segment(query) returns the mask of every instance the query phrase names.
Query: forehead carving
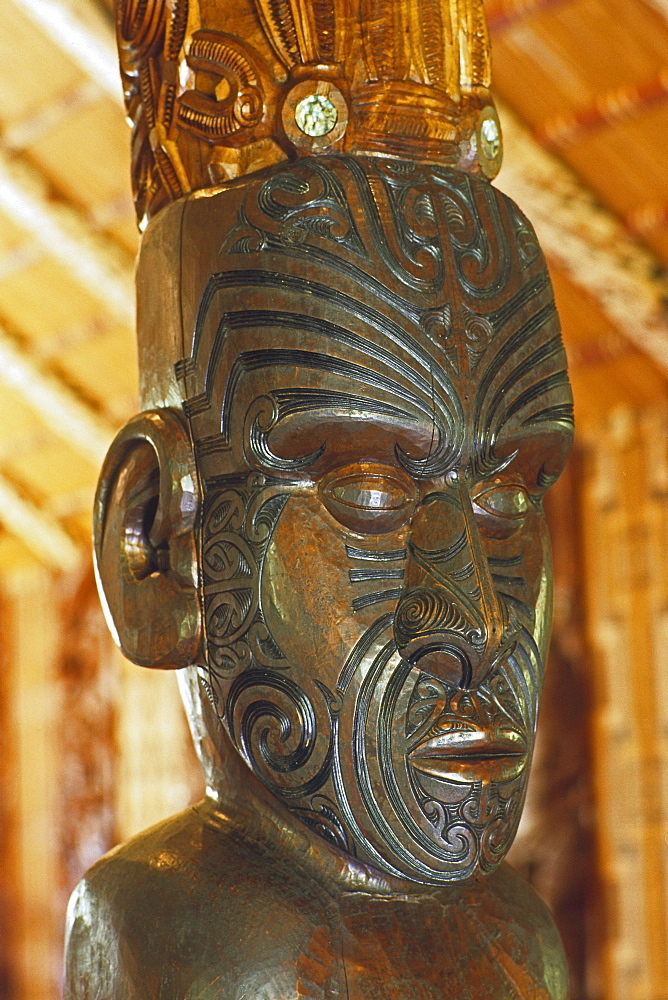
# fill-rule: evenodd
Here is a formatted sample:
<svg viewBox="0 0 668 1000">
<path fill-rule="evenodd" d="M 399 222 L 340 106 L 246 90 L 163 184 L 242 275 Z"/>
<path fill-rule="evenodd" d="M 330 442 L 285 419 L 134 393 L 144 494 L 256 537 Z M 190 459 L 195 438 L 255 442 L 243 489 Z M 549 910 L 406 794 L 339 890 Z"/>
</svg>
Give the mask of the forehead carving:
<svg viewBox="0 0 668 1000">
<path fill-rule="evenodd" d="M 192 425 L 204 478 L 215 475 L 216 457 L 244 440 L 245 458 L 271 468 L 304 467 L 316 453 L 287 461 L 271 449 L 272 430 L 309 412 L 319 421 L 365 417 L 424 428 L 425 449 L 396 447 L 399 460 L 414 476 L 441 476 L 468 455 L 486 472 L 497 464 L 500 439 L 571 428 L 572 408 L 558 323 L 549 278 L 532 228 L 512 202 L 485 182 L 451 169 L 390 162 L 332 157 L 303 161 L 232 188 L 212 198 L 194 199 L 186 205 L 185 229 L 197 233 L 203 245 L 200 306 L 196 317 L 185 317 L 186 328 L 194 329 L 190 355 L 176 365 L 176 376 L 185 383 L 186 409 Z"/>
</svg>

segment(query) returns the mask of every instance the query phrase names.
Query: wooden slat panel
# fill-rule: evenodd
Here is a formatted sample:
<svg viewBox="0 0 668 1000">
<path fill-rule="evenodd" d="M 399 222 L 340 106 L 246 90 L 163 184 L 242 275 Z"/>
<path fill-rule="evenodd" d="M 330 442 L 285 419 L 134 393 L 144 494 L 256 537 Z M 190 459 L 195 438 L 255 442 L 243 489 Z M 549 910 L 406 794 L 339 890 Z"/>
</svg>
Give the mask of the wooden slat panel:
<svg viewBox="0 0 668 1000">
<path fill-rule="evenodd" d="M 604 127 L 578 139 L 576 143 L 560 150 L 560 154 L 608 206 L 623 216 L 647 201 L 650 191 L 655 199 L 668 200 L 668 172 L 666 168 L 665 137 L 668 133 L 668 100 L 663 104 L 645 109 L 630 119 L 618 123 L 613 127 Z"/>
<path fill-rule="evenodd" d="M 15 665 L 12 658 L 12 632 L 11 603 L 0 593 L 0 996 L 5 1000 L 12 1000 L 16 993 L 17 984 L 16 955 L 17 945 L 16 934 L 19 900 L 17 881 L 18 853 L 18 812 L 16 770 L 17 763 L 15 721 L 12 715 L 12 690 Z M 0 533 L 0 558 L 2 560 L 4 536 Z"/>
<path fill-rule="evenodd" d="M 668 586 L 663 555 L 668 541 L 666 442 L 668 431 L 668 416 L 665 406 L 636 413 L 621 406 L 586 442 L 585 486 L 582 505 L 586 554 L 587 616 L 597 688 L 597 711 L 595 717 L 596 774 L 599 807 L 598 832 L 613 930 L 608 946 L 608 1000 L 637 1000 L 665 996 L 668 990 L 667 918 L 665 830 L 668 821 L 659 776 L 668 766 L 666 743 L 659 725 L 666 712 L 660 707 L 658 673 L 665 668 L 665 611 Z"/>
<path fill-rule="evenodd" d="M 590 712 L 593 699 L 593 680 L 585 637 L 582 594 L 583 581 L 581 543 L 578 509 L 581 490 L 579 455 L 576 450 L 557 485 L 547 493 L 545 505 L 554 552 L 554 621 L 535 753 L 525 810 L 509 860 L 522 870 L 549 905 L 563 939 L 570 966 L 572 998 L 593 1000 L 601 976 L 602 952 L 601 943 L 607 931 L 595 839 L 594 798 L 591 765 L 593 753 Z"/>
<path fill-rule="evenodd" d="M 121 712 L 119 718 L 118 832 L 120 839 L 125 839 L 199 799 L 204 794 L 203 779 L 194 752 L 174 672 L 144 669 L 128 662 L 118 652 L 117 661 L 121 682 Z M 160 712 L 155 711 L 156 704 L 160 704 Z"/>
<path fill-rule="evenodd" d="M 57 757 L 54 751 L 55 737 L 54 660 L 57 648 L 57 620 L 53 612 L 52 574 L 34 564 L 32 568 L 6 579 L 6 594 L 11 606 L 13 664 L 10 708 L 15 736 L 18 832 L 18 852 L 15 882 L 20 904 L 15 931 L 18 990 L 12 1000 L 53 1000 L 59 989 L 59 941 L 54 909 L 57 884 L 57 830 L 53 822 L 57 781 Z"/>
<path fill-rule="evenodd" d="M 82 572 L 68 579 L 60 590 L 61 596 L 60 639 L 55 682 L 59 693 L 57 739 L 59 775 L 56 816 L 59 844 L 58 922 L 61 928 L 69 895 L 90 866 L 116 842 L 116 769 L 118 750 L 116 734 L 119 689 L 112 641 L 99 605 L 91 565 Z"/>
<path fill-rule="evenodd" d="M 576 423 L 578 430 L 597 424 L 623 401 L 626 406 L 642 407 L 652 400 L 663 400 L 666 394 L 666 378 L 657 365 L 631 344 L 607 318 L 594 298 L 571 281 L 560 268 L 552 264 L 550 268 L 569 361 L 571 381 L 574 393 Z"/>
<path fill-rule="evenodd" d="M 60 493 L 87 488 L 98 473 L 95 467 L 77 452 L 50 434 L 41 447 L 33 447 L 29 452 L 18 450 L 6 459 L 4 465 L 5 472 L 23 484 L 30 492 L 39 497 L 49 496 L 55 500 Z"/>
<path fill-rule="evenodd" d="M 660 258 L 668 262 L 668 224 L 655 232 L 643 235 L 644 240 Z"/>
<path fill-rule="evenodd" d="M 4 416 L 0 438 L 0 467 L 18 452 L 29 454 L 34 447 L 40 447 L 45 443 L 52 440 L 50 433 L 39 418 L 35 409 L 27 405 L 21 396 L 0 382 L 0 411 Z"/>
<path fill-rule="evenodd" d="M 136 338 L 129 329 L 114 325 L 106 334 L 76 346 L 73 350 L 64 352 L 60 358 L 60 366 L 75 382 L 85 386 L 88 394 L 99 402 L 106 413 L 119 424 L 135 412 L 137 405 L 138 384 Z"/>
</svg>

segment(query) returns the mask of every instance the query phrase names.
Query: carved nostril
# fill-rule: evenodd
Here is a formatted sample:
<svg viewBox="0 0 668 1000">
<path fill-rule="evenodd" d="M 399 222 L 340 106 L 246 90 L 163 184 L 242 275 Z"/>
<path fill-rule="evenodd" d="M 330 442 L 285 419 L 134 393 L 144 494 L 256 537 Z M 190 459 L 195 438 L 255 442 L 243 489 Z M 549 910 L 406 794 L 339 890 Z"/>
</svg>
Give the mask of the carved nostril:
<svg viewBox="0 0 668 1000">
<path fill-rule="evenodd" d="M 416 587 L 409 591 L 400 602 L 395 613 L 394 634 L 398 650 L 405 660 L 446 683 L 465 689 L 476 688 L 502 656 L 508 655 L 512 650 L 518 629 L 516 624 L 509 618 L 501 629 L 496 622 L 488 623 L 478 617 L 474 618 L 439 591 L 426 587 Z"/>
<path fill-rule="evenodd" d="M 459 607 L 438 591 L 423 586 L 410 590 L 401 601 L 395 614 L 394 630 L 395 640 L 402 656 L 409 662 L 446 683 L 463 688 L 469 687 L 484 647 L 484 629 L 469 620 Z"/>
<path fill-rule="evenodd" d="M 394 628 L 395 640 L 399 649 L 403 649 L 413 640 L 422 636 L 426 637 L 435 633 L 455 633 L 467 638 L 469 642 L 481 641 L 482 637 L 481 631 L 470 622 L 456 605 L 448 601 L 437 591 L 424 587 L 419 587 L 409 591 L 400 602 L 395 613 Z"/>
</svg>

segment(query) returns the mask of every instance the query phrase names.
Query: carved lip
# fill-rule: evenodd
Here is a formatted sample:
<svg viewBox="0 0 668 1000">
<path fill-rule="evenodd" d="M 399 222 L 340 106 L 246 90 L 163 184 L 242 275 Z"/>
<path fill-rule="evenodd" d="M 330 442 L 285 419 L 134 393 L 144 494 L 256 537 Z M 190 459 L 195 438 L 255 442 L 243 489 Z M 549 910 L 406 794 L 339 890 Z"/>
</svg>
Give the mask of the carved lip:
<svg viewBox="0 0 668 1000">
<path fill-rule="evenodd" d="M 496 729 L 492 732 L 473 726 L 462 728 L 461 724 L 444 729 L 418 744 L 408 755 L 408 759 L 415 770 L 429 776 L 446 780 L 469 783 L 483 780 L 506 781 L 517 777 L 525 767 L 528 755 L 527 741 L 518 731 L 510 729 Z"/>
</svg>

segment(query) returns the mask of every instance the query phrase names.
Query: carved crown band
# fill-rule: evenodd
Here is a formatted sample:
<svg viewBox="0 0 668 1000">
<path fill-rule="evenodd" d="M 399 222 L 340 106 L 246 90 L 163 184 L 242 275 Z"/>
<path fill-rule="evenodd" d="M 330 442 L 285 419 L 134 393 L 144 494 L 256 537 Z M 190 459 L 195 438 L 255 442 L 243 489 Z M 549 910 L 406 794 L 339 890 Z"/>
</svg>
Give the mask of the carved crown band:
<svg viewBox="0 0 668 1000">
<path fill-rule="evenodd" d="M 323 152 L 368 153 L 447 164 L 492 178 L 502 162 L 500 129 L 489 91 L 489 42 L 481 0 L 117 0 L 117 33 L 126 107 L 133 126 L 133 184 L 139 224 L 145 224 L 162 206 L 188 192 L 208 188 L 284 160 Z"/>
</svg>

